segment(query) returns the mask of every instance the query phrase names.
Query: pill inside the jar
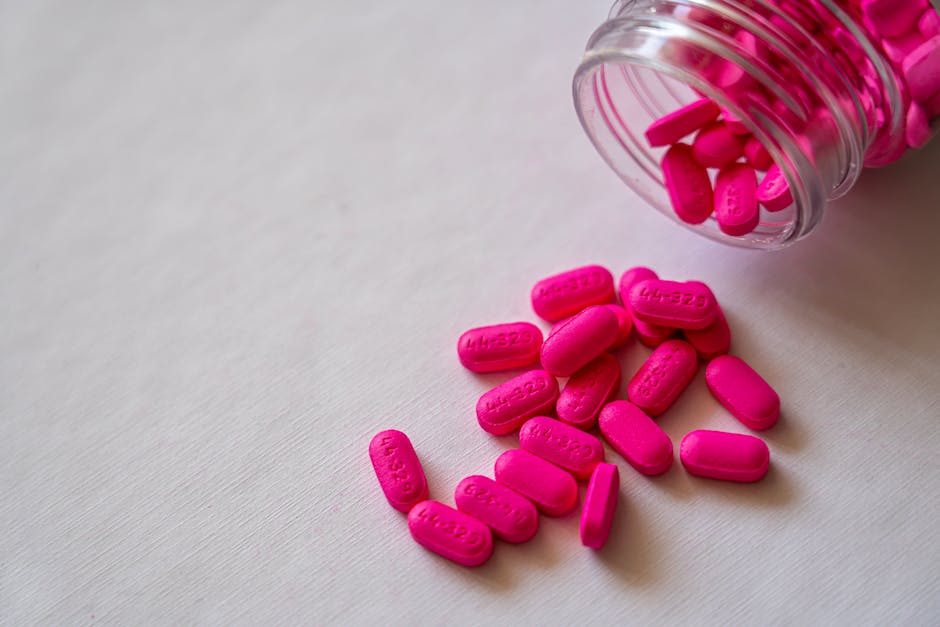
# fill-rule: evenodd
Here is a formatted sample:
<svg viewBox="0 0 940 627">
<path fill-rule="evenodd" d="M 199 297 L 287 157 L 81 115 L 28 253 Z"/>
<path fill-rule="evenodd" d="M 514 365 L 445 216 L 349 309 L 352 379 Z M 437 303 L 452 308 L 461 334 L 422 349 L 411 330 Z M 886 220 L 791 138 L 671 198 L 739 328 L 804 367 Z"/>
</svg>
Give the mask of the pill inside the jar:
<svg viewBox="0 0 940 627">
<path fill-rule="evenodd" d="M 381 488 L 390 505 L 401 512 L 407 513 L 416 504 L 428 498 L 428 488 L 425 474 L 410 440 L 403 432 L 396 430 L 384 430 L 373 436 L 369 446 L 369 453 L 372 464 Z"/>
<path fill-rule="evenodd" d="M 757 189 L 757 179 L 755 169 L 749 165 L 741 163 L 734 163 L 721 169 L 716 178 L 714 194 L 715 204 L 715 217 L 721 231 L 731 236 L 741 236 L 753 231 L 759 223 L 759 213 L 756 195 Z"/>
<path fill-rule="evenodd" d="M 476 411 L 479 424 L 486 431 L 495 435 L 501 435 L 509 433 L 521 426 L 526 420 L 534 416 L 550 412 L 558 398 L 559 388 L 557 380 L 550 374 L 543 370 L 536 369 L 522 374 L 507 381 L 484 393 L 477 402 Z"/>
<path fill-rule="evenodd" d="M 762 479 L 767 473 L 769 466 L 769 449 L 763 441 L 753 436 L 741 434 L 707 430 L 697 430 L 686 435 L 680 445 L 680 460 L 688 473 L 701 477 L 738 482 L 753 482 Z"/>
<path fill-rule="evenodd" d="M 793 202 L 793 198 L 788 184 L 779 167 L 775 164 L 772 165 L 764 176 L 757 188 L 756 197 L 759 203 L 769 211 L 774 212 L 783 210 L 790 206 Z"/>
<path fill-rule="evenodd" d="M 574 316 L 560 327 L 552 332 L 542 345 L 540 354 L 541 364 L 546 371 L 556 376 L 566 377 L 571 375 L 611 347 L 617 339 L 619 331 L 619 322 L 616 315 L 603 306 L 591 306 Z"/>
<path fill-rule="evenodd" d="M 478 566 L 486 562 L 492 554 L 493 548 L 492 533 L 486 525 L 470 515 L 433 500 L 426 500 L 412 508 L 408 516 L 409 531 L 416 542 L 425 548 L 460 565 L 471 567 Z"/>
<path fill-rule="evenodd" d="M 615 464 L 601 463 L 595 469 L 591 476 L 585 497 L 580 523 L 580 534 L 583 545 L 597 550 L 601 549 L 608 539 L 619 496 L 619 470 Z"/>
<path fill-rule="evenodd" d="M 560 394 L 556 404 L 557 415 L 560 420 L 579 429 L 586 430 L 593 427 L 602 408 L 616 393 L 621 383 L 621 368 L 617 359 L 608 353 L 604 353 L 571 376 Z"/>
<path fill-rule="evenodd" d="M 935 35 L 913 50 L 902 62 L 902 69 L 911 98 L 918 102 L 926 100 L 940 91 L 940 35 Z"/>
<path fill-rule="evenodd" d="M 909 0 L 905 1 L 893 0 L 862 0 L 860 4 L 863 15 L 875 30 L 877 34 L 883 37 L 897 37 L 911 31 L 917 24 L 926 3 Z"/>
<path fill-rule="evenodd" d="M 585 479 L 590 475 L 596 465 L 604 460 L 604 448 L 599 439 L 593 435 L 555 419 L 543 416 L 537 416 L 526 421 L 520 429 L 519 438 L 521 448 L 542 458 L 566 470 L 579 479 Z"/>
<path fill-rule="evenodd" d="M 652 476 L 664 473 L 671 467 L 673 460 L 673 447 L 669 437 L 645 412 L 629 401 L 617 400 L 606 405 L 602 411 L 598 422 L 601 432 L 608 444 L 628 461 L 636 470 L 645 475 Z"/>
<path fill-rule="evenodd" d="M 681 220 L 690 224 L 700 224 L 710 216 L 713 210 L 713 191 L 707 169 L 694 159 L 691 148 L 687 144 L 677 143 L 667 150 L 662 160 L 661 166 L 664 178 L 664 184 L 674 211 Z"/>
<path fill-rule="evenodd" d="M 531 453 L 520 449 L 506 451 L 497 458 L 494 469 L 496 480 L 532 501 L 541 512 L 551 516 L 561 516 L 571 511 L 576 506 L 578 491 L 576 481 L 570 473 Z"/>
<path fill-rule="evenodd" d="M 669 340 L 655 349 L 630 381 L 627 393 L 629 400 L 651 416 L 658 416 L 667 410 L 688 386 L 697 371 L 697 355 L 693 347 L 682 340 Z"/>
<path fill-rule="evenodd" d="M 766 171 L 773 164 L 773 160 L 770 154 L 764 146 L 762 142 L 755 137 L 751 136 L 746 142 L 744 152 L 748 163 L 758 171 Z"/>
<path fill-rule="evenodd" d="M 455 489 L 455 504 L 459 510 L 468 514 L 486 524 L 499 539 L 511 543 L 521 543 L 530 540 L 538 531 L 538 512 L 531 501 L 509 488 L 487 477 L 479 475 L 472 475 L 462 480 Z"/>
<path fill-rule="evenodd" d="M 775 390 L 755 371 L 743 360 L 738 357 L 730 355 L 724 355 L 711 360 L 706 369 L 706 382 L 709 389 L 717 400 L 733 415 L 750 428 L 757 430 L 767 429 L 776 424 L 780 411 L 780 399 Z"/>
<path fill-rule="evenodd" d="M 589 306 L 609 303 L 614 300 L 613 276 L 606 268 L 596 265 L 591 265 L 578 268 L 545 278 L 537 282 L 531 292 L 531 303 L 536 314 L 547 321 L 554 322 L 573 315 Z"/>
<path fill-rule="evenodd" d="M 717 118 L 720 112 L 719 107 L 709 99 L 701 99 L 683 107 L 653 122 L 646 131 L 645 136 L 650 146 L 657 147 L 673 144 Z"/>
<path fill-rule="evenodd" d="M 692 145 L 692 155 L 696 162 L 705 167 L 720 168 L 732 163 L 744 154 L 744 149 L 746 140 L 745 136 L 733 134 L 725 123 L 721 121 L 716 121 L 701 129 L 696 136 Z"/>
<path fill-rule="evenodd" d="M 538 362 L 540 349 L 543 339 L 541 330 L 533 324 L 526 322 L 517 322 L 480 327 L 468 330 L 459 337 L 457 350 L 461 365 L 474 372 L 486 373 L 529 366 Z"/>
<path fill-rule="evenodd" d="M 652 279 L 637 283 L 630 291 L 629 298 L 633 314 L 637 319 L 667 327 L 686 329 L 703 329 L 714 321 L 716 314 L 716 301 L 710 289 L 701 282 L 681 282 Z"/>
</svg>

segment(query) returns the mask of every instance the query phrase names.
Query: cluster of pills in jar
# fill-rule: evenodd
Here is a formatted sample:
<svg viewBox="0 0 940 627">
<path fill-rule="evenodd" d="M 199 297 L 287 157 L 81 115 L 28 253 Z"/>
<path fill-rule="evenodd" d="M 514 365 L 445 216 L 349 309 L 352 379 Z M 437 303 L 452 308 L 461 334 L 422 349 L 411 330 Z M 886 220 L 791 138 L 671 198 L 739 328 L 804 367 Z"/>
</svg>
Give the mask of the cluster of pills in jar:
<svg viewBox="0 0 940 627">
<path fill-rule="evenodd" d="M 705 97 L 654 121 L 644 133 L 650 147 L 666 149 L 661 161 L 664 184 L 676 217 L 689 224 L 699 224 L 713 216 L 720 230 L 729 236 L 745 236 L 759 226 L 762 209 L 771 214 L 790 208 L 794 199 L 786 179 L 765 146 L 740 120 Z M 840 4 L 840 8 L 857 21 L 892 66 L 903 100 L 903 126 L 898 143 L 878 160 L 883 164 L 900 157 L 907 148 L 921 148 L 931 137 L 930 121 L 940 116 L 940 14 L 925 0 L 851 0 Z M 877 126 L 884 126 L 886 115 L 879 101 L 878 72 L 853 36 L 821 3 L 778 0 L 772 4 L 779 10 L 768 21 L 811 57 L 824 48 L 833 62 L 820 63 L 820 71 L 843 72 L 837 79 L 857 76 L 860 102 Z M 785 120 L 788 127 L 798 129 L 813 122 L 797 121 L 781 99 L 748 79 L 740 68 L 723 60 L 710 69 L 714 83 L 734 102 L 762 101 Z M 774 54 L 752 35 L 729 21 L 711 25 L 737 40 L 740 45 L 772 65 Z M 827 116 L 811 94 L 803 93 L 800 80 L 792 80 L 788 94 L 794 101 L 816 107 L 818 116 Z M 782 60 L 776 70 L 787 73 L 787 62 Z"/>
<path fill-rule="evenodd" d="M 416 543 L 463 566 L 484 564 L 494 549 L 493 536 L 507 543 L 527 542 L 538 532 L 538 515 L 564 516 L 578 505 L 578 481 L 589 482 L 580 514 L 580 535 L 583 545 L 600 550 L 609 536 L 620 490 L 619 466 L 605 460 L 604 441 L 641 475 L 661 475 L 673 466 L 673 441 L 654 420 L 666 412 L 692 381 L 701 361 L 706 362 L 706 384 L 717 401 L 750 430 L 765 430 L 777 423 L 781 401 L 771 386 L 741 358 L 729 354 L 731 339 L 728 323 L 712 291 L 702 282 L 661 280 L 651 269 L 638 267 L 627 270 L 619 281 L 619 304 L 612 274 L 602 266 L 585 266 L 538 281 L 531 293 L 532 308 L 542 319 L 556 324 L 545 338 L 538 327 L 528 322 L 502 323 L 468 330 L 458 338 L 458 356 L 463 366 L 477 374 L 530 368 L 482 394 L 475 407 L 478 424 L 485 431 L 498 437 L 517 432 L 519 445 L 496 458 L 492 478 L 474 474 L 457 483 L 453 507 L 429 498 L 427 482 L 415 450 L 405 434 L 394 430 L 377 433 L 368 450 L 381 488 L 392 507 L 408 514 L 408 527 Z M 734 482 L 753 482 L 764 478 L 770 465 L 768 445 L 753 435 L 697 429 L 683 437 L 678 452 L 683 467 L 691 475 Z M 621 386 L 621 365 L 612 352 L 624 346 L 633 332 L 652 352 L 629 381 L 625 400 L 616 398 Z M 558 378 L 568 378 L 562 390 Z"/>
</svg>

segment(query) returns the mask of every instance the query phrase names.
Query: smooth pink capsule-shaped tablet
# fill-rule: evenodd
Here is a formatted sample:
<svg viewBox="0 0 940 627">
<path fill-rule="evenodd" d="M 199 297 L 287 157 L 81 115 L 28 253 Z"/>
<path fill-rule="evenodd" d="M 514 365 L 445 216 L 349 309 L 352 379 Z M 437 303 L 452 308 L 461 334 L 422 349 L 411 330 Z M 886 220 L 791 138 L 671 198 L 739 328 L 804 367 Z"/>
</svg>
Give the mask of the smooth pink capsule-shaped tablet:
<svg viewBox="0 0 940 627">
<path fill-rule="evenodd" d="M 609 305 L 602 305 L 616 315 L 618 322 L 618 334 L 616 339 L 613 344 L 608 349 L 613 350 L 623 347 L 628 341 L 633 327 L 633 322 L 631 314 L 624 308 L 618 305 L 608 304 Z"/>
<path fill-rule="evenodd" d="M 604 439 L 638 471 L 644 475 L 653 476 L 664 473 L 671 467 L 673 460 L 672 442 L 668 436 L 647 414 L 634 404 L 627 401 L 619 400 L 610 403 L 603 408 L 599 420 L 599 426 Z"/>
<path fill-rule="evenodd" d="M 926 144 L 931 136 L 931 131 L 926 113 L 923 108 L 916 103 L 911 103 L 908 109 L 906 117 L 905 139 L 908 146 L 912 148 L 919 148 Z"/>
<path fill-rule="evenodd" d="M 683 221 L 690 224 L 698 224 L 706 220 L 713 210 L 713 191 L 707 170 L 694 159 L 691 149 L 687 144 L 675 144 L 665 153 L 661 165 L 664 177 L 664 183 L 670 199 L 671 205 L 677 216 Z"/>
<path fill-rule="evenodd" d="M 613 275 L 605 268 L 596 264 L 575 269 L 545 278 L 537 282 L 531 292 L 531 301 L 535 313 L 547 321 L 554 322 L 575 314 L 589 306 L 610 303 L 614 298 Z"/>
<path fill-rule="evenodd" d="M 533 503 L 513 490 L 485 476 L 473 475 L 462 480 L 455 489 L 455 504 L 459 510 L 470 515 L 486 524 L 499 539 L 510 543 L 522 543 L 532 538 L 538 530 L 538 513 Z"/>
<path fill-rule="evenodd" d="M 874 29 L 876 33 L 882 37 L 897 37 L 914 29 L 923 11 L 928 5 L 924 0 L 862 0 L 861 5 L 862 13 Z"/>
<path fill-rule="evenodd" d="M 753 436 L 733 433 L 705 430 L 697 430 L 686 435 L 680 445 L 680 458 L 683 465 L 690 474 L 703 477 L 738 482 L 751 482 L 758 481 L 766 475 L 769 467 L 769 451 L 767 445 L 761 440 Z"/>
<path fill-rule="evenodd" d="M 604 352 L 614 344 L 619 332 L 619 323 L 616 315 L 603 306 L 592 306 L 573 317 L 545 340 L 541 348 L 541 365 L 548 372 L 556 376 L 570 376 Z"/>
<path fill-rule="evenodd" d="M 483 394 L 476 405 L 476 412 L 479 424 L 485 431 L 497 435 L 503 435 L 515 430 L 531 417 L 550 412 L 558 397 L 559 389 L 557 380 L 546 371 L 537 369 L 526 372 L 499 385 Z"/>
<path fill-rule="evenodd" d="M 700 359 L 709 360 L 726 353 L 730 350 L 731 336 L 729 326 L 721 308 L 717 305 L 717 313 L 714 322 L 706 328 L 699 330 L 684 330 L 683 335 L 685 339 L 696 351 Z"/>
<path fill-rule="evenodd" d="M 762 142 L 752 135 L 748 139 L 745 145 L 744 152 L 748 163 L 757 170 L 762 171 L 766 171 L 773 163 L 772 157 L 764 146 Z"/>
<path fill-rule="evenodd" d="M 764 206 L 767 210 L 772 212 L 784 210 L 793 203 L 793 198 L 786 180 L 778 166 L 774 164 L 769 169 L 758 186 L 756 193 L 756 197 L 759 203 Z"/>
<path fill-rule="evenodd" d="M 429 550 L 458 564 L 470 567 L 479 566 L 488 560 L 493 550 L 493 542 L 491 530 L 476 518 L 436 501 L 427 500 L 418 504 L 409 512 L 408 519 L 409 530 L 416 542 Z"/>
<path fill-rule="evenodd" d="M 674 144 L 687 135 L 697 130 L 718 117 L 720 109 L 711 99 L 702 99 L 683 107 L 653 122 L 645 133 L 649 145 L 653 147 L 664 146 Z"/>
<path fill-rule="evenodd" d="M 561 421 L 583 430 L 589 429 L 593 427 L 602 408 L 618 391 L 621 381 L 621 368 L 617 359 L 608 353 L 604 353 L 571 376 L 559 396 L 556 406 L 557 415 Z"/>
<path fill-rule="evenodd" d="M 369 455 L 382 490 L 391 506 L 397 510 L 406 513 L 416 504 L 428 498 L 428 486 L 422 466 L 408 437 L 399 430 L 386 430 L 375 435 L 369 444 Z"/>
<path fill-rule="evenodd" d="M 705 167 L 722 167 L 734 162 L 744 154 L 745 136 L 733 134 L 725 123 L 721 121 L 716 121 L 701 129 L 696 136 L 692 145 L 692 155 L 696 162 Z"/>
<path fill-rule="evenodd" d="M 940 13 L 931 8 L 927 8 L 922 14 L 918 21 L 918 32 L 925 38 L 930 38 L 940 33 Z"/>
<path fill-rule="evenodd" d="M 693 347 L 682 340 L 669 340 L 655 349 L 633 377 L 628 386 L 628 399 L 649 415 L 655 417 L 666 411 L 686 388 L 694 376 L 697 369 L 697 355 Z"/>
<path fill-rule="evenodd" d="M 926 100 L 940 91 L 940 35 L 936 35 L 923 43 L 906 57 L 902 63 L 902 70 L 912 99 L 919 102 Z"/>
<path fill-rule="evenodd" d="M 598 438 L 575 427 L 549 417 L 539 416 L 526 421 L 520 429 L 519 439 L 521 448 L 542 458 L 568 471 L 577 478 L 584 479 L 590 475 L 596 465 L 604 460 L 604 451 L 602 443 Z"/>
<path fill-rule="evenodd" d="M 529 452 L 519 449 L 514 449 L 505 452 L 498 457 L 495 463 L 495 477 L 498 482 L 512 489 L 532 501 L 541 512 L 551 516 L 561 516 L 571 511 L 576 506 L 578 490 L 576 481 L 571 474 L 549 462 Z"/>
<path fill-rule="evenodd" d="M 580 534 L 583 545 L 598 550 L 602 548 L 609 536 L 610 531 L 619 496 L 619 469 L 615 464 L 601 463 L 595 469 L 591 476 L 588 486 L 580 522 Z"/>
<path fill-rule="evenodd" d="M 680 282 L 651 279 L 636 284 L 630 291 L 629 298 L 633 313 L 635 318 L 650 323 L 668 327 L 687 329 L 698 329 L 705 328 L 714 321 L 717 309 L 715 297 L 707 286 L 699 282 Z"/>
<path fill-rule="evenodd" d="M 711 360 L 706 369 L 706 383 L 715 398 L 733 415 L 749 428 L 756 430 L 765 430 L 777 423 L 780 411 L 780 398 L 768 383 L 744 361 L 735 356 L 724 355 Z"/>
<path fill-rule="evenodd" d="M 516 322 L 475 328 L 467 331 L 460 336 L 457 348 L 460 361 L 463 366 L 474 372 L 485 373 L 529 366 L 538 362 L 540 349 L 543 339 L 541 330 L 533 324 L 526 322 Z"/>
<path fill-rule="evenodd" d="M 755 169 L 749 165 L 741 163 L 735 163 L 721 169 L 717 175 L 715 187 L 715 217 L 721 231 L 731 236 L 742 236 L 754 230 L 759 223 L 759 211 L 756 197 L 757 187 L 757 179 Z"/>
</svg>

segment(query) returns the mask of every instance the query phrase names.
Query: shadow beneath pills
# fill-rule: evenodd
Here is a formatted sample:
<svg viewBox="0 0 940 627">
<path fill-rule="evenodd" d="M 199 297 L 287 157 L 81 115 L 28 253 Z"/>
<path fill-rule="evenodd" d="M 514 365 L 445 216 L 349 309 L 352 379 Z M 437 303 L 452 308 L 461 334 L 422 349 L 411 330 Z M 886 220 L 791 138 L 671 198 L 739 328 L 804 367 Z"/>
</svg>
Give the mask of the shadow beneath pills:
<svg viewBox="0 0 940 627">
<path fill-rule="evenodd" d="M 632 505 L 621 490 L 608 539 L 604 546 L 594 553 L 608 569 L 628 584 L 635 586 L 647 586 L 652 584 L 657 576 L 656 566 L 661 562 L 658 546 L 658 539 L 646 513 L 639 508 Z"/>
<path fill-rule="evenodd" d="M 795 492 L 791 483 L 784 473 L 775 466 L 772 461 L 766 476 L 759 481 L 752 483 L 740 483 L 696 477 L 687 474 L 691 488 L 695 491 L 705 495 L 734 502 L 744 506 L 769 507 L 773 508 L 785 506 L 792 502 L 795 496 Z"/>
</svg>

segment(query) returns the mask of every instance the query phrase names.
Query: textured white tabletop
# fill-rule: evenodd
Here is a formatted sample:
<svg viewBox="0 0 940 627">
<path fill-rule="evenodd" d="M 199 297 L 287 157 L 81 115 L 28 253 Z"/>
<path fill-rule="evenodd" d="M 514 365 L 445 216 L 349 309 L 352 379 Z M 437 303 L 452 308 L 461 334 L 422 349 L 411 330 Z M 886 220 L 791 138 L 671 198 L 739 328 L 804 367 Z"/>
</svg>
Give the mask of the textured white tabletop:
<svg viewBox="0 0 940 627">
<path fill-rule="evenodd" d="M 940 144 L 884 170 L 868 171 L 853 193 L 830 209 L 818 234 L 790 249 L 771 254 L 729 249 L 685 232 L 643 205 L 602 163 L 577 125 L 569 82 L 585 41 L 607 12 L 607 2 L 360 2 L 294 1 L 82 2 L 0 2 L 0 593 L 0 624 L 701 624 L 938 624 L 940 615 Z M 724 305 L 734 332 L 734 348 L 778 388 L 784 402 L 781 423 L 765 435 L 774 459 L 771 474 L 758 485 L 734 485 L 691 478 L 678 464 L 662 478 L 642 478 L 611 451 L 623 474 L 621 501 L 609 544 L 597 554 L 579 545 L 576 515 L 542 521 L 537 538 L 522 546 L 499 545 L 486 567 L 464 570 L 421 549 L 409 537 L 404 517 L 384 503 L 367 457 L 367 442 L 378 429 L 399 428 L 410 434 L 425 465 L 432 494 L 448 503 L 463 475 L 492 472 L 492 462 L 514 439 L 486 436 L 474 421 L 474 401 L 501 376 L 476 377 L 458 366 L 454 346 L 461 330 L 494 321 L 532 319 L 527 290 L 542 276 L 585 263 L 603 263 L 617 275 L 631 265 L 648 264 L 665 277 L 706 280 Z M 747 431 L 711 400 L 700 373 L 692 387 L 660 421 L 674 441 L 698 427 Z M 628 377 L 649 352 L 634 342 L 619 354 Z"/>
</svg>

